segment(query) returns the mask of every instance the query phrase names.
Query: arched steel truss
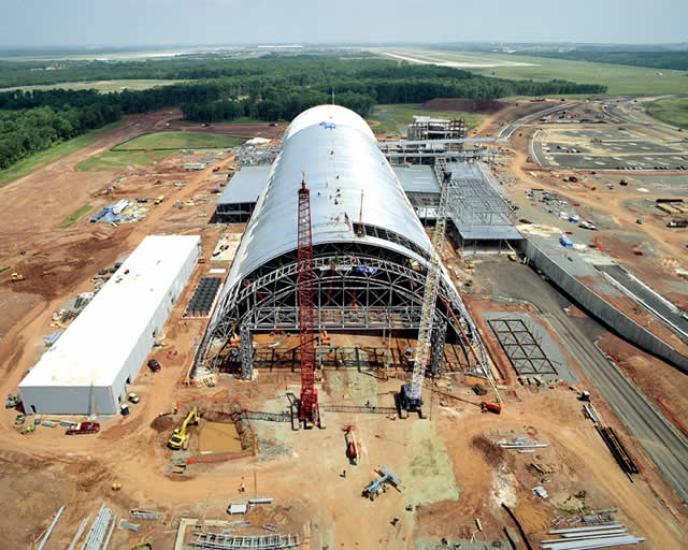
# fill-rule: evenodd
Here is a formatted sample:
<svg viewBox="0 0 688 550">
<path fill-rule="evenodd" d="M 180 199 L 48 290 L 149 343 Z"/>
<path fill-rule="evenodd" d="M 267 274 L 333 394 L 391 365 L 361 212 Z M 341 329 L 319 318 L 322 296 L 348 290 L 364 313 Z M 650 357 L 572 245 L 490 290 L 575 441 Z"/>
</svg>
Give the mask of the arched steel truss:
<svg viewBox="0 0 688 550">
<path fill-rule="evenodd" d="M 427 271 L 422 264 L 401 254 L 379 246 L 356 242 L 345 245 L 339 242 L 335 245 L 321 244 L 314 248 L 314 281 L 317 330 L 347 331 L 417 330 L 420 320 L 423 291 Z M 214 369 L 231 333 L 239 333 L 239 329 L 266 332 L 278 329 L 287 331 L 298 330 L 298 311 L 296 299 L 298 262 L 294 251 L 272 260 L 235 285 L 221 300 L 196 358 L 196 366 L 202 365 Z M 486 375 L 487 364 L 485 351 L 472 320 L 454 286 L 443 276 L 438 303 L 437 330 L 441 332 L 447 324 L 451 327 L 463 349 L 470 369 L 477 374 Z"/>
</svg>

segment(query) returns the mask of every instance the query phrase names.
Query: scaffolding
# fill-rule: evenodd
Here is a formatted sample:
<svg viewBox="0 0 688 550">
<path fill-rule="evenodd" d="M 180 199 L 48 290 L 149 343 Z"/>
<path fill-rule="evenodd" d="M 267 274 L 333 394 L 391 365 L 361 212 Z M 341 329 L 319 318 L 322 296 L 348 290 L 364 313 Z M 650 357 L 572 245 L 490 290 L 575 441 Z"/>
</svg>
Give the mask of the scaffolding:
<svg viewBox="0 0 688 550">
<path fill-rule="evenodd" d="M 413 116 L 413 122 L 407 127 L 407 136 L 409 140 L 435 140 L 458 139 L 465 138 L 467 131 L 464 119 L 451 119 L 435 118 L 427 116 Z M 460 149 L 460 145 L 456 146 Z"/>
</svg>

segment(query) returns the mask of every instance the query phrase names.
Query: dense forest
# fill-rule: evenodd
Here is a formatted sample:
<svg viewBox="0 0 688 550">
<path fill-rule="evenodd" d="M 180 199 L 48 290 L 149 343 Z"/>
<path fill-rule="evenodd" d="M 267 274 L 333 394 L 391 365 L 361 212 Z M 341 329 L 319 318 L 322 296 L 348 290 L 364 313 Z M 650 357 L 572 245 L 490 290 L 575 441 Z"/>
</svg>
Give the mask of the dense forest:
<svg viewBox="0 0 688 550">
<path fill-rule="evenodd" d="M 208 122 L 245 117 L 263 120 L 289 120 L 308 107 L 328 102 L 334 88 L 337 103 L 352 109 L 365 117 L 376 103 L 419 103 L 438 97 L 453 97 L 491 99 L 514 95 L 537 96 L 548 94 L 592 94 L 605 92 L 604 86 L 563 81 L 538 82 L 497 79 L 451 68 L 428 65 L 411 65 L 380 59 L 361 59 L 314 56 L 279 57 L 266 56 L 259 59 L 216 62 L 212 60 L 188 66 L 186 61 L 156 62 L 161 71 L 155 77 L 189 78 L 193 81 L 143 90 L 101 94 L 93 90 L 71 91 L 61 90 L 18 90 L 0 93 L 0 169 L 49 146 L 119 119 L 122 114 L 138 113 L 179 105 L 187 119 Z M 112 72 L 96 78 L 124 78 L 122 71 L 132 70 L 141 71 L 148 62 L 107 63 Z"/>
</svg>

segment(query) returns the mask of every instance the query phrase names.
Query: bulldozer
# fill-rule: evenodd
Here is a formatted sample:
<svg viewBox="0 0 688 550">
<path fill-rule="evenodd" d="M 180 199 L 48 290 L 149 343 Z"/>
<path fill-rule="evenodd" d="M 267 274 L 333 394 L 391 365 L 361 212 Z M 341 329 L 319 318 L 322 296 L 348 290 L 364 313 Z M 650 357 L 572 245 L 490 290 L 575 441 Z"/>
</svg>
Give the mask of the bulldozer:
<svg viewBox="0 0 688 550">
<path fill-rule="evenodd" d="M 167 443 L 168 447 L 174 450 L 179 450 L 184 449 L 189 439 L 188 428 L 190 424 L 198 424 L 201 418 L 197 407 L 193 407 L 189 412 L 181 425 L 175 428 L 173 432 L 169 438 Z"/>
</svg>

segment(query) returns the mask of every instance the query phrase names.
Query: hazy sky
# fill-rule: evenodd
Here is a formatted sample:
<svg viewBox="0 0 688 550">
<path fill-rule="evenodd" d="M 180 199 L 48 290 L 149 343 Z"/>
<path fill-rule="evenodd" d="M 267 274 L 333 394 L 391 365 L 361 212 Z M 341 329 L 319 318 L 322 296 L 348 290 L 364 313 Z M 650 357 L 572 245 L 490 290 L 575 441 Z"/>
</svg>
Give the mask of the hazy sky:
<svg viewBox="0 0 688 550">
<path fill-rule="evenodd" d="M 484 40 L 489 41 L 558 41 L 635 43 L 688 41 L 688 0 L 0 0 L 0 46 L 38 46 L 216 44 L 301 42 L 368 42 L 415 41 L 436 42 Z"/>
</svg>

